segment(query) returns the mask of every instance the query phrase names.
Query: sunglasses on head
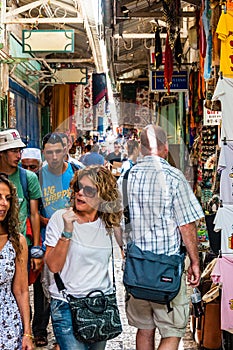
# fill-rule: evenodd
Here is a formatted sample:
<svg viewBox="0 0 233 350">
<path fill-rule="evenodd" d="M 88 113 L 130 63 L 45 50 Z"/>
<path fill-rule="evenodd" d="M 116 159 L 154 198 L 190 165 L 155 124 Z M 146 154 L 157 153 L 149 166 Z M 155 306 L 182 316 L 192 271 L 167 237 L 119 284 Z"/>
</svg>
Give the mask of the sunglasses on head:
<svg viewBox="0 0 233 350">
<path fill-rule="evenodd" d="M 96 193 L 97 193 L 97 189 L 95 187 L 89 186 L 83 186 L 81 183 L 77 182 L 76 182 L 73 187 L 73 188 L 75 192 L 80 192 L 78 191 L 83 190 L 84 197 L 85 196 L 91 198 L 95 197 Z"/>
</svg>

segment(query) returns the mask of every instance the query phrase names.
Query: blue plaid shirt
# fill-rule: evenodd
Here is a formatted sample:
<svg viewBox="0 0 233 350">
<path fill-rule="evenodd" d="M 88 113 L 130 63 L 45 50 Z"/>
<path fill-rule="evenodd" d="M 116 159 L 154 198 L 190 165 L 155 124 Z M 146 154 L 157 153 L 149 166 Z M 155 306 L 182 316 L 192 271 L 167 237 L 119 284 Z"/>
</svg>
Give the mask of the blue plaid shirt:
<svg viewBox="0 0 233 350">
<path fill-rule="evenodd" d="M 196 221 L 204 216 L 202 209 L 189 184 L 181 171 L 173 167 L 165 160 L 157 156 L 146 156 L 141 160 L 130 170 L 127 187 L 131 222 L 132 228 L 131 237 L 142 250 L 149 250 L 158 254 L 165 254 L 170 255 L 178 253 L 180 248 L 181 238 L 179 227 L 186 224 Z"/>
</svg>

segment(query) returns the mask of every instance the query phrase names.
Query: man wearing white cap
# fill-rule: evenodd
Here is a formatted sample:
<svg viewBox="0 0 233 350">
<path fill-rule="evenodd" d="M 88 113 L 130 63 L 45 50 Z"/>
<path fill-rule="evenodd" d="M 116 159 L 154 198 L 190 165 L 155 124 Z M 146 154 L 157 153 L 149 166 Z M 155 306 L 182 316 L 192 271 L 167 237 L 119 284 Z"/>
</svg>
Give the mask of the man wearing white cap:
<svg viewBox="0 0 233 350">
<path fill-rule="evenodd" d="M 37 173 L 42 165 L 42 163 L 41 150 L 37 148 L 25 148 L 22 150 L 21 159 L 22 168 L 30 170 L 36 173 Z"/>
<path fill-rule="evenodd" d="M 50 306 L 48 298 L 45 296 L 43 288 L 41 281 L 42 275 L 41 271 L 37 271 L 39 272 L 29 275 L 32 277 L 31 282 L 33 284 L 33 288 L 34 296 L 33 294 L 34 306 L 34 313 L 32 323 L 32 330 L 33 332 L 35 345 L 38 347 L 45 346 L 48 344 L 47 335 L 47 327 L 49 322 L 50 314 Z M 25 148 L 22 150 L 21 161 L 22 167 L 31 171 L 35 172 L 39 177 L 39 171 L 42 166 L 41 150 L 37 148 Z"/>
<path fill-rule="evenodd" d="M 41 191 L 39 181 L 36 175 L 32 172 L 22 169 L 18 165 L 21 158 L 22 149 L 27 146 L 22 141 L 18 131 L 15 129 L 9 129 L 0 132 L 0 172 L 4 173 L 8 176 L 9 180 L 13 182 L 17 190 L 20 211 L 19 212 L 19 219 L 21 223 L 21 233 L 26 237 L 28 245 L 33 245 L 37 250 L 34 255 L 32 253 L 30 264 L 32 270 L 39 270 L 42 263 L 43 252 L 40 249 L 40 219 L 38 209 L 39 198 L 41 198 Z M 27 228 L 26 223 L 29 211 L 32 230 L 33 243 L 27 236 Z M 26 195 L 23 182 L 26 178 L 27 184 L 27 193 Z"/>
</svg>

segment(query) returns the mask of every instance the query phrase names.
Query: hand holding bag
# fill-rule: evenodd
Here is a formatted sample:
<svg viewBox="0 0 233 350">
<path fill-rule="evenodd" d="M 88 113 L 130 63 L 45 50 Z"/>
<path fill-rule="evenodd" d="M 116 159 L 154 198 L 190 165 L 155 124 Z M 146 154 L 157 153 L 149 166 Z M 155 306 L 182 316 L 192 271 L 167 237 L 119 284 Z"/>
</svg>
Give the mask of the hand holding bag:
<svg viewBox="0 0 233 350">
<path fill-rule="evenodd" d="M 112 237 L 110 236 L 112 248 L 112 260 L 113 282 L 113 293 L 105 295 L 101 290 L 92 290 L 87 296 L 82 298 L 78 298 L 66 293 L 66 289 L 63 283 L 59 273 L 55 273 L 54 276 L 59 292 L 62 292 L 69 304 L 71 311 L 74 335 L 79 342 L 88 343 L 94 343 L 108 340 L 117 337 L 122 332 L 122 328 L 119 311 L 117 304 L 116 293 L 116 285 L 115 280 L 113 248 Z"/>
</svg>

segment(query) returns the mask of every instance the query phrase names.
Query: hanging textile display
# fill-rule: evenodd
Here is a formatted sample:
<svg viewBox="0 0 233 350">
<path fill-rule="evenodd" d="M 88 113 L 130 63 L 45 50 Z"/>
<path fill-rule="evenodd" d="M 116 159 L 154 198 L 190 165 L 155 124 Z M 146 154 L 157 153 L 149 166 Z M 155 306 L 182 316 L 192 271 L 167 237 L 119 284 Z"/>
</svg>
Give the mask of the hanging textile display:
<svg viewBox="0 0 233 350">
<path fill-rule="evenodd" d="M 92 89 L 92 75 L 90 74 L 88 74 L 88 81 L 87 85 L 85 85 L 83 92 L 83 101 L 82 103 L 83 107 L 82 126 L 83 130 L 93 130 L 93 108 Z"/>
<path fill-rule="evenodd" d="M 222 73 L 223 77 L 232 78 L 233 78 L 233 53 L 232 55 L 233 47 L 233 11 L 227 11 L 227 13 L 222 12 L 222 13 L 219 20 L 216 32 L 217 32 L 218 36 L 218 37 L 221 41 L 221 51 L 220 70 Z"/>
<path fill-rule="evenodd" d="M 156 69 L 158 69 L 162 63 L 162 50 L 160 34 L 160 29 L 157 27 L 155 31 L 155 45 L 154 60 L 154 64 Z"/>
<path fill-rule="evenodd" d="M 99 101 L 105 97 L 106 101 L 108 100 L 107 91 L 107 85 L 106 74 L 104 73 L 99 74 L 95 73 L 93 73 L 92 78 L 92 85 L 93 101 L 93 105 L 99 104 L 98 103 Z"/>
<path fill-rule="evenodd" d="M 167 33 L 166 44 L 165 51 L 165 55 L 164 74 L 164 85 L 167 90 L 168 94 L 170 94 L 170 86 L 172 83 L 173 65 L 173 56 L 171 48 L 169 41 L 169 34 Z"/>
<path fill-rule="evenodd" d="M 210 79 L 211 75 L 212 55 L 212 33 L 210 29 L 211 10 L 210 6 L 210 2 L 209 0 L 205 0 L 204 5 L 204 10 L 202 15 L 202 19 L 203 27 L 205 32 L 206 44 L 206 53 L 204 67 L 204 79 Z"/>
<path fill-rule="evenodd" d="M 148 87 L 138 87 L 136 91 L 136 107 L 135 111 L 134 124 L 138 127 L 143 127 L 151 123 L 151 118 L 149 106 L 149 91 Z"/>
<path fill-rule="evenodd" d="M 84 86 L 80 84 L 79 84 L 77 85 L 76 86 L 74 96 L 74 117 L 75 115 L 76 125 L 77 129 L 82 129 L 82 118 L 83 104 L 83 100 L 82 95 L 83 97 Z"/>
<path fill-rule="evenodd" d="M 55 85 L 53 88 L 53 97 L 52 114 L 53 130 L 58 129 L 56 128 L 65 129 L 63 130 L 69 129 L 69 118 L 70 112 L 69 108 L 70 94 L 70 89 L 68 84 L 64 84 L 62 85 Z"/>
<path fill-rule="evenodd" d="M 222 140 L 225 136 L 227 140 L 233 140 L 232 116 L 232 107 L 233 85 L 233 79 L 231 78 L 227 78 L 223 77 L 218 79 L 217 85 L 215 89 L 214 94 L 212 98 L 213 101 L 217 100 L 221 100 L 222 118 L 221 136 Z"/>
<path fill-rule="evenodd" d="M 212 31 L 212 43 L 213 47 L 212 54 L 212 64 L 213 66 L 220 65 L 220 55 L 221 43 L 220 38 L 219 40 L 216 31 L 219 19 L 221 15 L 221 7 L 220 7 L 218 2 L 211 2 L 210 7 L 211 5 L 211 22 L 210 26 Z"/>
<path fill-rule="evenodd" d="M 182 52 L 183 52 L 181 43 L 180 32 L 178 32 L 177 37 L 175 42 L 174 51 L 174 57 L 177 63 L 178 72 L 179 70 L 180 72 L 182 57 Z"/>
</svg>

